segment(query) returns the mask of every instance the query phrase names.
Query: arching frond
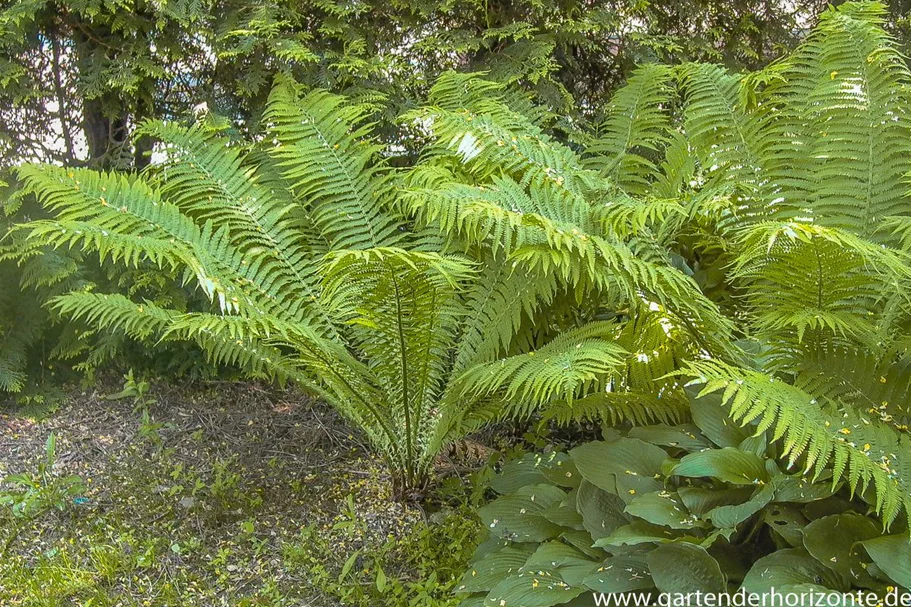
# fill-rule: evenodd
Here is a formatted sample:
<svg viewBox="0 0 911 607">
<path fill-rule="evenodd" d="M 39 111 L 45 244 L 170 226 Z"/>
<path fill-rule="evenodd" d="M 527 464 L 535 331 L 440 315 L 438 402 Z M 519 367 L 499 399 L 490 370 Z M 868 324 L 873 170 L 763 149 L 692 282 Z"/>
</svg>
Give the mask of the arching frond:
<svg viewBox="0 0 911 607">
<path fill-rule="evenodd" d="M 658 160 L 662 157 L 660 153 L 668 140 L 670 127 L 669 102 L 674 89 L 669 85 L 674 75 L 671 67 L 658 64 L 647 64 L 636 69 L 623 87 L 614 94 L 606 110 L 606 118 L 598 129 L 598 137 L 588 146 L 585 164 L 617 184 L 627 192 L 637 195 L 645 194 L 653 181 L 659 178 Z"/>
<path fill-rule="evenodd" d="M 369 139 L 369 126 L 364 123 L 366 108 L 346 102 L 344 98 L 324 91 L 315 91 L 302 95 L 297 85 L 290 81 L 282 81 L 273 89 L 264 119 L 270 124 L 270 135 L 278 145 L 273 153 L 287 181 L 291 184 L 297 200 L 306 208 L 317 227 L 329 240 L 333 249 L 369 248 L 396 245 L 404 236 L 390 210 L 392 191 L 390 176 L 378 159 L 379 147 Z"/>
<path fill-rule="evenodd" d="M 539 350 L 472 367 L 456 380 L 463 388 L 463 393 L 476 399 L 502 391 L 505 401 L 520 401 L 531 406 L 542 405 L 557 399 L 570 401 L 584 393 L 604 386 L 610 375 L 621 367 L 626 351 L 613 340 L 618 328 L 612 323 L 596 322 L 562 334 Z"/>
<path fill-rule="evenodd" d="M 737 368 L 715 361 L 700 361 L 689 364 L 688 372 L 704 383 L 702 394 L 723 391 L 722 400 L 729 408 L 734 419 L 743 425 L 756 421 L 758 433 L 772 428 L 774 440 L 782 440 L 784 458 L 819 477 L 829 465 L 833 474 L 833 484 L 845 479 L 852 492 L 862 494 L 868 490 L 875 491 L 875 507 L 887 525 L 902 513 L 911 511 L 911 436 L 899 433 L 873 416 L 856 412 L 851 408 L 826 408 L 813 396 L 796 387 L 758 372 Z"/>
</svg>

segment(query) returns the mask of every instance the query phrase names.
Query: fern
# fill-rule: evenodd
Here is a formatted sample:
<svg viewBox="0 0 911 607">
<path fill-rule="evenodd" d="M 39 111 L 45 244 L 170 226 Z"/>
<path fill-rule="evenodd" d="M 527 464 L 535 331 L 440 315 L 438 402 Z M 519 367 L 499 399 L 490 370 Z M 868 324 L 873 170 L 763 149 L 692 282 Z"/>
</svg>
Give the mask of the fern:
<svg viewBox="0 0 911 607">
<path fill-rule="evenodd" d="M 651 64 L 639 68 L 629 79 L 626 85 L 614 94 L 606 111 L 607 117 L 599 129 L 598 137 L 587 149 L 588 154 L 587 165 L 618 184 L 626 191 L 638 195 L 644 194 L 660 173 L 655 159 L 660 157 L 660 152 L 667 142 L 670 128 L 669 104 L 672 90 L 670 83 L 674 71 L 669 67 L 657 64 Z"/>
<path fill-rule="evenodd" d="M 273 145 L 246 151 L 199 128 L 149 122 L 142 129 L 162 142 L 163 159 L 140 176 L 126 176 L 45 166 L 22 166 L 20 176 L 53 217 L 16 228 L 34 246 L 94 253 L 111 265 L 140 269 L 153 266 L 203 294 L 206 302 L 183 309 L 140 297 L 79 289 L 52 299 L 53 310 L 66 317 L 149 344 L 195 343 L 213 364 L 237 366 L 251 376 L 296 382 L 335 406 L 364 432 L 391 466 L 400 496 L 424 485 L 434 457 L 444 445 L 489 417 L 484 412 L 509 410 L 517 396 L 527 408 L 606 384 L 621 349 L 596 325 L 577 321 L 527 339 L 526 324 L 541 306 L 553 301 L 560 288 L 551 274 L 538 274 L 535 263 L 521 269 L 508 256 L 524 236 L 497 228 L 511 244 L 485 252 L 468 245 L 462 255 L 432 249 L 444 243 L 435 230 L 415 225 L 397 185 L 403 177 L 385 164 L 363 121 L 364 108 L 323 91 L 305 93 L 287 80 L 276 85 L 267 113 Z M 529 347 L 555 357 L 545 375 L 518 363 Z M 503 389 L 479 380 L 504 355 L 503 364 L 516 369 Z M 577 157 L 564 148 L 545 149 L 542 138 L 539 165 L 558 156 L 584 174 Z M 478 217 L 463 225 L 466 235 L 483 229 L 489 209 L 478 207 Z M 614 263 L 638 267 L 634 252 L 623 249 Z M 474 204 L 467 190 L 458 204 Z"/>
<path fill-rule="evenodd" d="M 799 388 L 758 372 L 736 368 L 716 361 L 692 362 L 687 370 L 705 384 L 701 394 L 723 390 L 722 399 L 728 406 L 734 419 L 743 424 L 757 421 L 757 433 L 772 429 L 772 440 L 782 440 L 784 450 L 782 455 L 792 465 L 799 463 L 815 480 L 827 469 L 832 469 L 834 483 L 845 480 L 853 493 L 862 494 L 869 490 L 875 493 L 874 507 L 888 526 L 903 512 L 907 515 L 911 510 L 911 437 L 899 434 L 876 418 L 856 411 L 850 407 L 823 407 L 820 402 Z"/>
<path fill-rule="evenodd" d="M 909 71 L 891 39 L 882 29 L 884 10 L 880 4 L 851 2 L 825 12 L 816 28 L 795 52 L 757 74 L 731 74 L 718 65 L 688 64 L 675 68 L 677 90 L 661 94 L 682 100 L 679 110 L 671 109 L 666 122 L 645 120 L 644 142 L 663 142 L 649 148 L 650 163 L 644 179 L 620 184 L 630 195 L 598 213 L 607 229 L 650 245 L 640 251 L 674 260 L 736 324 L 742 356 L 678 349 L 682 370 L 663 365 L 667 378 L 706 384 L 705 391 L 719 391 L 739 423 L 756 422 L 783 443 L 787 461 L 819 476 L 831 473 L 835 482 L 845 479 L 853 491 L 874 493 L 876 508 L 888 524 L 908 511 L 911 461 L 907 440 L 907 351 L 911 307 L 907 296 L 910 270 L 907 176 L 911 170 L 908 142 Z M 615 167 L 617 148 L 608 137 L 588 150 L 590 166 Z M 626 107 L 653 68 L 647 66 L 617 100 Z M 672 383 L 667 394 L 678 394 Z"/>
</svg>

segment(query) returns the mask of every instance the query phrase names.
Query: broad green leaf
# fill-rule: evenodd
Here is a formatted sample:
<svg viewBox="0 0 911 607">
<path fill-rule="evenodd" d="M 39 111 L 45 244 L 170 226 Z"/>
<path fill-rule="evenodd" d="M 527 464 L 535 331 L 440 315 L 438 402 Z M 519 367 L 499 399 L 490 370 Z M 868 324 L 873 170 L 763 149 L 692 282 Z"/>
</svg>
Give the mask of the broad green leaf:
<svg viewBox="0 0 911 607">
<path fill-rule="evenodd" d="M 759 489 L 755 493 L 749 500 L 742 504 L 735 504 L 718 506 L 707 513 L 705 517 L 717 528 L 724 529 L 734 529 L 740 524 L 756 514 L 763 508 L 770 503 L 774 496 L 774 489 L 772 485 L 766 485 Z"/>
<path fill-rule="evenodd" d="M 618 528 L 630 522 L 630 518 L 624 513 L 625 502 L 616 495 L 605 491 L 584 480 L 578 491 L 576 508 L 581 513 L 584 528 L 590 533 L 593 540 L 608 536 Z"/>
<path fill-rule="evenodd" d="M 763 433 L 756 436 L 749 436 L 742 441 L 737 447 L 739 450 L 756 455 L 761 458 L 765 458 L 768 446 L 768 442 L 765 433 Z"/>
<path fill-rule="evenodd" d="M 458 607 L 487 607 L 486 598 L 486 593 L 465 598 L 464 600 L 459 603 Z"/>
<path fill-rule="evenodd" d="M 552 505 L 543 511 L 542 514 L 546 519 L 553 523 L 567 528 L 579 530 L 584 529 L 583 518 L 577 509 L 577 496 L 578 490 L 574 490 L 567 495 L 561 502 Z"/>
<path fill-rule="evenodd" d="M 596 569 L 599 562 L 588 558 L 581 552 L 568 544 L 558 541 L 552 541 L 540 545 L 533 555 L 529 558 L 522 570 L 523 574 L 530 575 L 537 571 L 542 569 L 556 573 L 560 576 L 563 581 L 572 586 L 579 586 L 586 577 Z"/>
<path fill-rule="evenodd" d="M 810 522 L 803 530 L 803 544 L 807 551 L 822 564 L 836 571 L 854 583 L 861 581 L 867 583 L 872 580 L 866 570 L 868 561 L 860 543 L 877 537 L 882 533 L 882 529 L 868 517 L 855 513 L 846 513 L 827 517 Z"/>
<path fill-rule="evenodd" d="M 527 485 L 540 484 L 554 481 L 546 476 L 546 471 L 559 466 L 570 459 L 565 453 L 555 452 L 549 454 L 527 453 L 518 459 L 506 464 L 491 482 L 491 488 L 502 495 L 512 493 Z"/>
<path fill-rule="evenodd" d="M 755 562 L 743 581 L 742 586 L 747 592 L 758 594 L 768 593 L 773 587 L 779 590 L 785 587 L 803 584 L 812 584 L 839 591 L 849 590 L 849 585 L 845 579 L 836 572 L 821 564 L 802 548 L 777 550 Z"/>
<path fill-rule="evenodd" d="M 678 529 L 692 529 L 697 522 L 695 517 L 691 515 L 677 495 L 667 491 L 658 491 L 638 496 L 626 507 L 625 512 L 651 523 Z"/>
<path fill-rule="evenodd" d="M 377 565 L 377 572 L 375 582 L 376 587 L 379 593 L 383 593 L 385 591 L 387 580 L 385 573 L 381 567 Z"/>
<path fill-rule="evenodd" d="M 770 480 L 762 459 L 753 454 L 748 453 L 732 448 L 715 449 L 686 455 L 672 470 L 673 475 L 689 477 L 709 477 L 733 484 L 744 485 L 758 484 Z"/>
<path fill-rule="evenodd" d="M 775 496 L 774 501 L 779 502 L 802 503 L 810 503 L 830 497 L 834 492 L 831 482 L 813 482 L 804 477 L 797 475 L 782 475 L 774 477 L 772 481 L 775 487 Z"/>
<path fill-rule="evenodd" d="M 540 542 L 558 536 L 562 528 L 548 520 L 542 515 L 543 511 L 564 499 L 566 495 L 562 490 L 552 485 L 541 484 L 523 487 L 512 494 L 503 496 L 479 510 L 480 517 L 491 533 L 508 540 L 520 542 Z"/>
<path fill-rule="evenodd" d="M 607 593 L 615 593 L 654 588 L 654 583 L 644 556 L 626 555 L 608 557 L 597 569 L 584 580 L 583 584 L 594 592 Z"/>
<path fill-rule="evenodd" d="M 574 462 L 568 454 L 560 453 L 559 457 L 555 457 L 545 466 L 543 466 L 543 474 L 548 481 L 561 487 L 574 488 L 578 488 L 583 479 L 581 475 L 578 471 Z"/>
<path fill-rule="evenodd" d="M 678 489 L 677 493 L 688 510 L 699 517 L 703 517 L 711 510 L 719 506 L 743 504 L 749 500 L 755 491 L 752 487 L 721 488 L 699 487 L 689 487 L 683 486 Z"/>
<path fill-rule="evenodd" d="M 772 531 L 793 547 L 803 548 L 803 531 L 808 522 L 799 509 L 785 504 L 774 504 L 763 512 L 763 518 L 766 524 Z"/>
<path fill-rule="evenodd" d="M 551 607 L 565 603 L 587 591 L 583 586 L 572 587 L 565 583 L 557 574 L 543 569 L 537 572 L 508 577 L 491 590 L 486 599 L 484 605 L 490 607 Z"/>
<path fill-rule="evenodd" d="M 717 393 L 709 394 L 696 398 L 701 386 L 687 388 L 687 393 L 690 398 L 691 413 L 695 424 L 709 440 L 719 447 L 737 447 L 751 434 L 729 417 L 726 409 L 721 403 L 721 394 Z"/>
<path fill-rule="evenodd" d="M 646 543 L 662 543 L 674 540 L 682 536 L 680 532 L 639 520 L 636 520 L 615 530 L 610 536 L 597 540 L 594 545 L 598 547 L 617 546 L 631 546 Z"/>
<path fill-rule="evenodd" d="M 473 562 L 468 570 L 463 576 L 455 591 L 459 593 L 488 592 L 505 577 L 517 572 L 526 562 L 533 552 L 530 545 L 519 544 L 514 547 L 508 546 L 496 552 L 492 552 Z"/>
<path fill-rule="evenodd" d="M 589 557 L 595 559 L 603 558 L 605 553 L 604 549 L 594 547 L 594 542 L 587 530 L 575 530 L 571 529 L 563 532 L 560 536 L 560 538 L 584 553 Z"/>
<path fill-rule="evenodd" d="M 649 570 L 657 588 L 662 592 L 690 594 L 699 591 L 705 593 L 719 593 L 726 589 L 726 580 L 717 562 L 705 549 L 698 545 L 682 542 L 662 544 L 646 555 Z"/>
<path fill-rule="evenodd" d="M 628 434 L 629 438 L 636 438 L 655 445 L 678 448 L 688 451 L 698 451 L 712 447 L 711 443 L 700 433 L 698 428 L 692 425 L 671 426 L 663 424 L 658 425 L 635 427 L 630 430 Z"/>
<path fill-rule="evenodd" d="M 609 442 L 597 441 L 584 444 L 572 450 L 571 455 L 577 468 L 585 479 L 604 490 L 611 491 L 615 485 L 612 476 L 627 476 L 652 477 L 660 473 L 661 465 L 668 455 L 660 448 L 634 438 L 620 438 Z"/>
<path fill-rule="evenodd" d="M 899 585 L 905 588 L 911 588 L 911 542 L 907 533 L 898 534 L 880 537 L 864 541 L 863 545 L 870 557 L 879 568 L 891 579 Z"/>
</svg>

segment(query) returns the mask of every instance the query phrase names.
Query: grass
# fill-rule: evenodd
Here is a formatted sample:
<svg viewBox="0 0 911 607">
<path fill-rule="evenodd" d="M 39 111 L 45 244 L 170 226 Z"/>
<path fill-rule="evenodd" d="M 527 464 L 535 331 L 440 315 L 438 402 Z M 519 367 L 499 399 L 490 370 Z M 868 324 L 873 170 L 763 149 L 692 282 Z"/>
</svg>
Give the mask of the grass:
<svg viewBox="0 0 911 607">
<path fill-rule="evenodd" d="M 208 384 L 185 389 L 158 385 L 149 394 L 135 383 L 119 400 L 107 400 L 104 390 L 72 394 L 46 418 L 37 420 L 11 409 L 0 415 L 0 477 L 38 470 L 50 434 L 56 439 L 56 459 L 34 492 L 52 494 L 55 480 L 77 474 L 84 482 L 84 490 L 26 514 L 0 505 L 0 605 L 57 606 L 254 606 L 440 606 L 457 604 L 449 594 L 474 548 L 480 530 L 469 505 L 483 493 L 466 494 L 462 481 L 441 484 L 434 507 L 394 503 L 387 472 L 333 412 L 298 395 L 247 384 Z M 22 498 L 22 490 L 8 483 L 0 487 L 0 494 Z"/>
</svg>

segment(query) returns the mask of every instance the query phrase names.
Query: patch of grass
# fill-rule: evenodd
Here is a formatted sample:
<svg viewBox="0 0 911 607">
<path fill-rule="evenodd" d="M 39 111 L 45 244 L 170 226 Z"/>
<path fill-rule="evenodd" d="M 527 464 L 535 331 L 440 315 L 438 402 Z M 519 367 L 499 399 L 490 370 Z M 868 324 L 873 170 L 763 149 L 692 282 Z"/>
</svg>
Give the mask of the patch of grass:
<svg viewBox="0 0 911 607">
<path fill-rule="evenodd" d="M 301 572 L 313 587 L 325 596 L 336 598 L 340 604 L 361 607 L 447 607 L 457 605 L 460 600 L 451 593 L 474 549 L 479 535 L 479 524 L 472 510 L 466 506 L 438 513 L 428 521 L 415 525 L 400 536 L 390 535 L 385 538 L 370 538 L 361 524 L 352 522 L 347 516 L 328 529 L 310 525 L 303 528 L 297 538 L 284 544 L 283 562 L 292 572 Z"/>
</svg>

